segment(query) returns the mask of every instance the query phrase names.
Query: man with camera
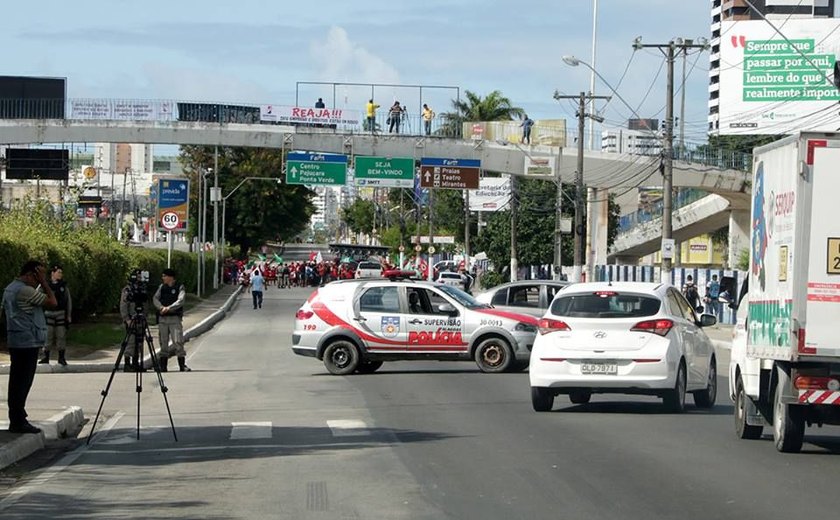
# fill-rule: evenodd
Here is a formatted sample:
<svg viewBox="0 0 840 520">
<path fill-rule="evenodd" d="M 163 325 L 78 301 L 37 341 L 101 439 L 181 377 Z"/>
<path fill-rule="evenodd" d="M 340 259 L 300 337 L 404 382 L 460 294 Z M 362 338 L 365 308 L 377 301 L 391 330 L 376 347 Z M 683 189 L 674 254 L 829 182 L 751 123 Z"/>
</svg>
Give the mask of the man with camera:
<svg viewBox="0 0 840 520">
<path fill-rule="evenodd" d="M 154 294 L 153 302 L 159 316 L 158 323 L 161 354 L 160 359 L 160 369 L 163 373 L 168 371 L 168 358 L 173 355 L 177 356 L 180 372 L 192 371 L 185 363 L 186 353 L 184 349 L 183 327 L 182 323 L 184 302 L 186 295 L 184 285 L 176 282 L 176 272 L 172 269 L 164 269 L 162 276 L 163 282 Z"/>
<path fill-rule="evenodd" d="M 25 407 L 27 398 L 34 380 L 40 348 L 45 346 L 47 337 L 47 325 L 43 307 L 54 308 L 57 304 L 57 300 L 45 276 L 43 264 L 33 259 L 22 265 L 19 277 L 10 283 L 4 290 L 3 303 L 7 324 L 7 341 L 11 362 L 8 383 L 8 403 L 9 431 L 13 433 L 40 433 L 40 429 L 28 422 Z"/>
</svg>

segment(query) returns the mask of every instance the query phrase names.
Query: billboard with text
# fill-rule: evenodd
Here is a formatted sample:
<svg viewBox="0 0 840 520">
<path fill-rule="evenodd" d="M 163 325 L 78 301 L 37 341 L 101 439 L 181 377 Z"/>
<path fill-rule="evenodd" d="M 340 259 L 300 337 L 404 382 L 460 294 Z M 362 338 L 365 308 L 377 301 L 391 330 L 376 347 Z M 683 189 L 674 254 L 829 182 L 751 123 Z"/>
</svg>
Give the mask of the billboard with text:
<svg viewBox="0 0 840 520">
<path fill-rule="evenodd" d="M 820 131 L 836 131 L 839 126 L 836 115 L 840 92 L 833 84 L 835 60 L 840 52 L 840 19 L 787 19 L 782 27 L 783 37 L 778 34 L 771 25 L 761 20 L 749 21 L 723 22 L 721 27 L 719 105 L 719 134 L 724 135 L 760 134 L 765 135 L 788 134 L 799 130 Z"/>
</svg>

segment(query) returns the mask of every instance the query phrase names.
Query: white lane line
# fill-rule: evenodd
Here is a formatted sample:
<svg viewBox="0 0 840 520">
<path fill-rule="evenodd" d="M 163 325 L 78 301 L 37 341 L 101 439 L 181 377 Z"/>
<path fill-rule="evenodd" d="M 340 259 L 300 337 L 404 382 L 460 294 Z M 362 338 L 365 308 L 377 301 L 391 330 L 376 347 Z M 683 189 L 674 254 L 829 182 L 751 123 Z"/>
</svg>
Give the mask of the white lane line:
<svg viewBox="0 0 840 520">
<path fill-rule="evenodd" d="M 366 423 L 360 420 L 328 420 L 326 425 L 331 429 L 333 437 L 364 436 L 371 435 Z"/>
<path fill-rule="evenodd" d="M 71 465 L 82 455 L 92 447 L 92 445 L 83 444 L 63 457 L 57 462 L 51 466 L 35 472 L 33 477 L 27 481 L 24 485 L 12 490 L 0 503 L 0 512 L 7 509 L 29 493 L 44 485 L 51 479 Z M 126 413 L 119 411 L 102 425 L 100 432 L 106 437 L 111 430 Z"/>
<path fill-rule="evenodd" d="M 253 439 L 272 438 L 272 422 L 233 422 L 230 437 L 231 440 L 242 439 Z"/>
</svg>

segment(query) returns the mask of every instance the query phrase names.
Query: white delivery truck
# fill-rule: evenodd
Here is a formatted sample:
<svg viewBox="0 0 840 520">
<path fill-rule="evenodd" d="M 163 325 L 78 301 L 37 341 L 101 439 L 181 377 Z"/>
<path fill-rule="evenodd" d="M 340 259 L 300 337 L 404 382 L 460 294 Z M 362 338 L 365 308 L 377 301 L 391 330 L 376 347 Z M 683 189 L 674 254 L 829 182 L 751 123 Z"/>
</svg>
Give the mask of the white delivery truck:
<svg viewBox="0 0 840 520">
<path fill-rule="evenodd" d="M 730 395 L 735 403 L 736 434 L 742 439 L 758 439 L 765 425 L 772 425 L 774 443 L 780 452 L 797 452 L 801 449 L 806 425 L 840 424 L 840 134 L 801 133 L 755 149 L 751 190 L 750 257 L 749 273 L 738 309 L 738 320 L 733 335 L 730 369 Z"/>
</svg>

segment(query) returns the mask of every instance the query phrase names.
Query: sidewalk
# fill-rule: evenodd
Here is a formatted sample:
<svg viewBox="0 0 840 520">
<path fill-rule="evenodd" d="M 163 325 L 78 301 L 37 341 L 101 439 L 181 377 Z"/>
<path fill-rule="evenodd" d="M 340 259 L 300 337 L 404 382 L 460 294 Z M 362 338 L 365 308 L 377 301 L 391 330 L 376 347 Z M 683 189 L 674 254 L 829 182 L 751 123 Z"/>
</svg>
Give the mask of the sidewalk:
<svg viewBox="0 0 840 520">
<path fill-rule="evenodd" d="M 77 435 L 85 421 L 83 410 L 76 405 L 57 410 L 39 408 L 37 403 L 30 402 L 27 406 L 31 422 L 43 430 L 41 434 L 13 434 L 8 432 L 7 409 L 5 401 L 6 390 L 4 382 L 4 388 L 0 389 L 0 394 L 4 396 L 0 407 L 0 470 L 44 448 L 48 441 Z M 183 323 L 187 343 L 185 347 L 189 352 L 189 340 L 207 332 L 227 314 L 236 302 L 241 291 L 240 286 L 224 285 L 214 294 L 185 312 Z M 110 348 L 97 351 L 79 359 L 68 359 L 68 365 L 64 366 L 53 363 L 46 365 L 38 365 L 38 373 L 59 373 L 110 372 L 114 367 L 119 350 L 119 344 Z M 0 355 L 0 374 L 8 374 L 9 366 L 9 354 L 3 351 Z M 157 325 L 149 325 L 157 352 L 159 352 Z M 145 363 L 148 368 L 151 362 L 147 354 Z"/>
</svg>

